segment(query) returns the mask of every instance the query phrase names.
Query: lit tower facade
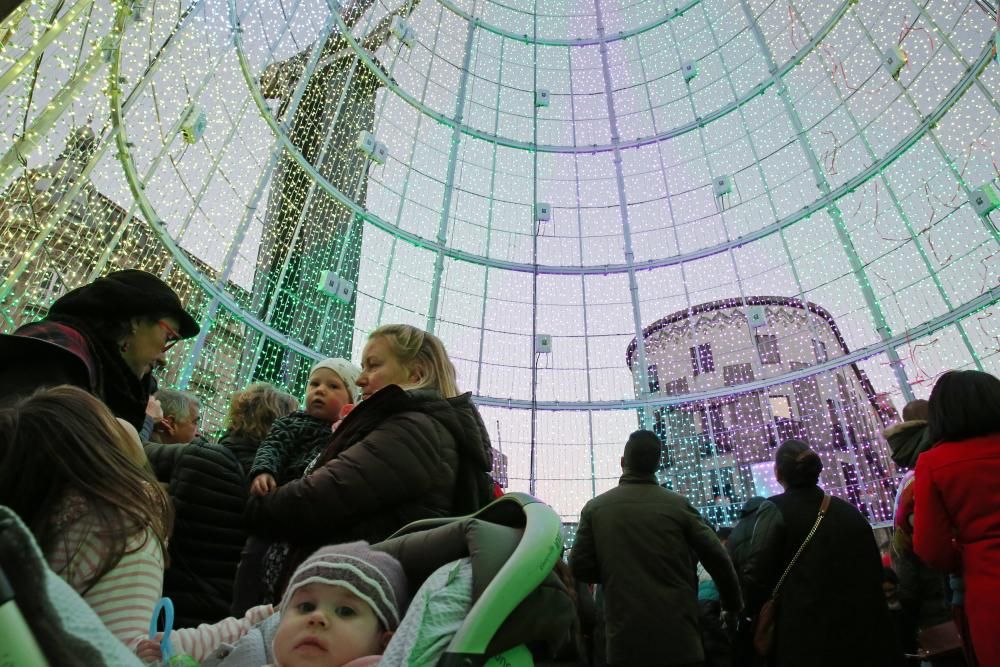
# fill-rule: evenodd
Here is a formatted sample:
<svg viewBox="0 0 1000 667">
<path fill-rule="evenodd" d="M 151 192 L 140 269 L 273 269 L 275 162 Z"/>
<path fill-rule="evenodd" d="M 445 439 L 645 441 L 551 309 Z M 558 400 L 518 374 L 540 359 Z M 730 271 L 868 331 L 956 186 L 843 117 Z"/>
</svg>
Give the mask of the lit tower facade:
<svg viewBox="0 0 1000 667">
<path fill-rule="evenodd" d="M 831 314 L 818 305 L 786 297 L 758 296 L 705 303 L 668 315 L 644 330 L 650 396 L 662 396 L 665 404 L 652 410 L 654 428 L 664 443 L 661 483 L 686 495 L 714 524 L 731 526 L 747 497 L 779 492 L 773 477 L 775 447 L 788 438 L 801 438 L 820 454 L 824 464 L 820 485 L 832 493 L 848 500 L 874 521 L 888 518 L 895 487 L 887 446 L 880 434 L 888 413 L 865 374 L 854 363 L 822 370 L 850 352 Z M 634 339 L 627 352 L 628 365 L 634 365 Z"/>
</svg>

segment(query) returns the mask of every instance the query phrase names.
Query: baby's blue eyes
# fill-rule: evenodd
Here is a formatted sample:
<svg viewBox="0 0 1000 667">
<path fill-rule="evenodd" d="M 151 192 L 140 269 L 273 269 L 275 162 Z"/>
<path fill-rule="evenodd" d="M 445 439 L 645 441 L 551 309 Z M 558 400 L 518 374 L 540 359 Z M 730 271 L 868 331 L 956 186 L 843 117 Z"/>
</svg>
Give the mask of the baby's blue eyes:
<svg viewBox="0 0 1000 667">
<path fill-rule="evenodd" d="M 356 612 L 353 608 L 349 607 L 345 607 L 337 607 L 335 611 L 336 611 L 337 615 L 345 618 L 355 616 Z"/>
<path fill-rule="evenodd" d="M 295 606 L 297 610 L 302 613 L 310 613 L 316 609 L 316 605 L 311 602 L 302 602 Z"/>
</svg>

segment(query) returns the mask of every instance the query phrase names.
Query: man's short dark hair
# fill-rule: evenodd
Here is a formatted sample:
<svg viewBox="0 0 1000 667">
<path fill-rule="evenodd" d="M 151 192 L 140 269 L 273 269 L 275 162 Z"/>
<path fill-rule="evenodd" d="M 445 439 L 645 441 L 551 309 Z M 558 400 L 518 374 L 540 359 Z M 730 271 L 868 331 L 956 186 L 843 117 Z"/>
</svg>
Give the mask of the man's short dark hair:
<svg viewBox="0 0 1000 667">
<path fill-rule="evenodd" d="M 648 430 L 637 430 L 630 435 L 625 447 L 624 456 L 624 466 L 631 472 L 641 474 L 650 474 L 656 472 L 659 468 L 662 444 L 656 434 Z"/>
<path fill-rule="evenodd" d="M 948 371 L 937 380 L 930 396 L 928 425 L 931 441 L 958 441 L 1000 432 L 1000 380 L 988 373 L 974 370 Z"/>
</svg>

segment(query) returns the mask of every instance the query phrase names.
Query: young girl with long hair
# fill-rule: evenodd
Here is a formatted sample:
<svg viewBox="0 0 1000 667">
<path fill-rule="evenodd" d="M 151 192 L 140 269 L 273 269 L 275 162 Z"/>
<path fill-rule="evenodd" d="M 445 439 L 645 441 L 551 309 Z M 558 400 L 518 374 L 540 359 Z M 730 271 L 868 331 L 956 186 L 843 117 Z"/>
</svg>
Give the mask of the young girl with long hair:
<svg viewBox="0 0 1000 667">
<path fill-rule="evenodd" d="M 14 510 L 32 532 L 51 568 L 79 592 L 113 634 L 126 642 L 144 632 L 161 593 L 167 540 L 171 530 L 172 514 L 167 496 L 149 470 L 136 432 L 117 420 L 103 403 L 81 388 L 61 386 L 40 391 L 0 411 L 0 503 Z"/>
</svg>

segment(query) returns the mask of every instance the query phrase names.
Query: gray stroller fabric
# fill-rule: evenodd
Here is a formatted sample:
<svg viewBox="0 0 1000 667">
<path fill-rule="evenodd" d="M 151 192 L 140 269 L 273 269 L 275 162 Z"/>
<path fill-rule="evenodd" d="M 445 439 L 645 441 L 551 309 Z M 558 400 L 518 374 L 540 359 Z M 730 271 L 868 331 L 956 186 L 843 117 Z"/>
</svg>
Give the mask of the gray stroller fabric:
<svg viewBox="0 0 1000 667">
<path fill-rule="evenodd" d="M 84 600 L 61 578 L 49 568 L 32 534 L 15 513 L 5 506 L 0 506 L 0 565 L 14 588 L 16 601 L 38 643 L 52 667 L 142 667 L 141 661 L 124 646 L 105 626 Z"/>
<path fill-rule="evenodd" d="M 280 621 L 280 612 L 276 612 L 252 629 L 237 642 L 233 645 L 224 644 L 217 648 L 215 652 L 201 663 L 201 667 L 261 667 L 273 663 L 272 645 L 273 639 Z"/>
</svg>

